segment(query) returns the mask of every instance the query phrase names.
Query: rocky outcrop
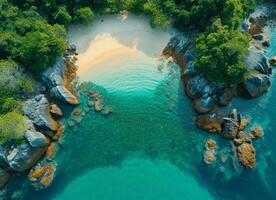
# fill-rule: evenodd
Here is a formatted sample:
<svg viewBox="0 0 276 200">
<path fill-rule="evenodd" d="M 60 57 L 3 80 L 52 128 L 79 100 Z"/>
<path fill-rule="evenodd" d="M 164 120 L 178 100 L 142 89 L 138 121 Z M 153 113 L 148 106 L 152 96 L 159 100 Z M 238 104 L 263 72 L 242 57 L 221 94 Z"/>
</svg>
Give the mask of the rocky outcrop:
<svg viewBox="0 0 276 200">
<path fill-rule="evenodd" d="M 245 81 L 241 84 L 240 89 L 240 95 L 243 96 L 253 98 L 259 97 L 260 96 L 267 92 L 268 92 L 269 89 L 271 84 L 271 80 L 269 76 L 264 74 L 259 73 L 255 71 L 251 71 Z"/>
<path fill-rule="evenodd" d="M 44 164 L 39 164 L 31 170 L 28 176 L 30 181 L 32 185 L 37 190 L 45 189 L 46 188 L 50 186 L 54 178 L 56 170 L 56 165 L 53 163 L 48 163 Z"/>
<path fill-rule="evenodd" d="M 70 47 L 72 48 L 69 48 L 65 56 L 61 58 L 57 59 L 57 60 L 53 67 L 48 68 L 43 74 L 43 79 L 45 83 L 49 89 L 51 94 L 56 98 L 64 102 L 66 102 L 74 105 L 79 103 L 79 101 L 77 97 L 73 94 L 73 87 L 72 82 L 76 77 L 77 66 L 76 63 L 77 58 L 75 56 L 75 47 Z"/>
<path fill-rule="evenodd" d="M 172 38 L 163 53 L 167 56 L 171 55 L 176 63 L 180 65 L 182 70 L 181 77 L 184 83 L 186 93 L 193 101 L 194 108 L 197 113 L 202 114 L 209 113 L 215 110 L 219 106 L 224 106 L 228 105 L 231 101 L 234 95 L 235 85 L 234 87 L 230 85 L 222 83 L 215 83 L 208 81 L 204 75 L 195 71 L 193 62 L 196 58 L 190 46 L 189 37 L 182 36 L 182 37 L 177 36 Z"/>
<path fill-rule="evenodd" d="M 48 101 L 44 95 L 39 95 L 35 97 L 26 101 L 25 104 L 22 109 L 23 114 L 25 114 L 33 123 L 35 125 L 39 128 L 45 130 L 47 130 L 56 131 L 58 127 L 58 123 L 53 119 L 50 113 L 51 106 L 50 105 Z"/>
</svg>

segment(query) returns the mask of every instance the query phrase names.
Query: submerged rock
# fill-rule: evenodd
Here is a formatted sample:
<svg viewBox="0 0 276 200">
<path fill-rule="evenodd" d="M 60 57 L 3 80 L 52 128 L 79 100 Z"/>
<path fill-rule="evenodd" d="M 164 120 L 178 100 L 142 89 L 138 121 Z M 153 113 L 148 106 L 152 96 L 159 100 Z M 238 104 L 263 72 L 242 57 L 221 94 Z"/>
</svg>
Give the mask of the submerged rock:
<svg viewBox="0 0 276 200">
<path fill-rule="evenodd" d="M 97 98 L 96 98 L 94 106 L 95 111 L 98 112 L 102 111 L 102 110 L 104 107 L 103 101 L 101 99 Z"/>
<path fill-rule="evenodd" d="M 262 136 L 263 136 L 264 132 L 262 128 L 260 126 L 257 126 L 253 127 L 250 131 L 250 133 L 253 137 L 253 139 L 258 138 Z"/>
<path fill-rule="evenodd" d="M 50 186 L 54 178 L 56 170 L 56 168 L 55 164 L 51 163 L 46 163 L 48 164 L 40 165 L 40 164 L 35 167 L 35 168 L 31 170 L 28 176 L 32 186 L 37 190 L 45 189 L 46 188 Z"/>
<path fill-rule="evenodd" d="M 208 140 L 205 144 L 204 160 L 205 163 L 208 164 L 209 164 L 213 163 L 216 159 L 215 153 L 216 143 L 215 141 L 210 139 L 211 140 Z"/>
<path fill-rule="evenodd" d="M 47 160 L 52 160 L 54 157 L 56 150 L 56 144 L 55 143 L 51 143 L 48 148 L 46 152 L 46 156 Z"/>
<path fill-rule="evenodd" d="M 269 61 L 272 66 L 276 66 L 276 56 L 273 56 Z"/>
<path fill-rule="evenodd" d="M 44 95 L 39 95 L 31 99 L 27 100 L 25 103 L 25 104 L 22 109 L 23 114 L 24 114 L 38 127 L 42 129 L 50 130 L 52 131 L 56 131 L 58 127 L 58 123 L 53 119 L 50 113 L 51 106 L 50 105 L 48 101 Z"/>
<path fill-rule="evenodd" d="M 73 110 L 72 115 L 76 116 L 80 116 L 82 114 L 82 110 L 78 108 L 77 108 Z"/>
<path fill-rule="evenodd" d="M 243 130 L 247 127 L 245 126 L 248 126 L 249 122 L 247 119 L 241 119 L 239 130 Z"/>
<path fill-rule="evenodd" d="M 256 164 L 255 151 L 255 149 L 252 144 L 246 143 L 244 143 L 239 146 L 238 145 L 237 152 L 238 158 L 241 164 L 246 168 L 250 169 L 255 168 Z"/>
</svg>

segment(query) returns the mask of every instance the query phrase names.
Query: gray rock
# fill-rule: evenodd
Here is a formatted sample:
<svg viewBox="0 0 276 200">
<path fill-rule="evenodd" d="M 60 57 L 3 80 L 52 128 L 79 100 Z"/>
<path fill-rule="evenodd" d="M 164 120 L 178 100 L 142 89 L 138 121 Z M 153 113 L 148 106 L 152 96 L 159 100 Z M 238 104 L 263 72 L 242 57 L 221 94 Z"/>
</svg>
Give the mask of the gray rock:
<svg viewBox="0 0 276 200">
<path fill-rule="evenodd" d="M 24 144 L 19 145 L 10 151 L 8 155 L 7 156 L 7 160 L 9 164 L 9 165 L 13 170 L 21 172 L 26 170 L 32 167 L 35 162 L 40 159 L 47 149 L 47 146 L 40 148 L 36 148 L 31 146 L 27 143 L 22 143 Z M 47 145 L 51 142 L 49 141 L 48 140 Z"/>
<path fill-rule="evenodd" d="M 242 88 L 245 93 L 246 94 L 241 94 L 244 96 L 248 96 L 252 98 L 255 98 L 260 96 L 267 92 L 269 89 L 271 84 L 271 80 L 269 76 L 255 72 L 251 72 L 245 81 L 243 82 L 242 87 Z"/>
<path fill-rule="evenodd" d="M 71 78 L 72 74 L 74 76 L 77 69 L 73 61 L 67 62 L 71 64 L 66 64 L 66 59 L 70 60 L 69 56 L 68 58 L 61 58 L 57 59 L 57 60 L 53 67 L 48 68 L 43 74 L 42 78 L 45 83 L 50 90 L 54 97 L 60 100 L 74 105 L 79 103 L 79 102 L 78 98 L 74 95 L 72 94 L 71 87 L 69 89 L 68 86 L 71 86 Z"/>
<path fill-rule="evenodd" d="M 77 105 L 79 102 L 79 101 L 76 96 L 75 96 L 65 87 L 63 86 L 65 85 L 59 85 L 54 87 L 50 90 L 52 94 L 54 94 L 55 97 L 60 100 L 68 103 L 73 105 Z"/>
<path fill-rule="evenodd" d="M 41 133 L 34 130 L 28 130 L 25 134 L 24 136 L 28 142 L 32 147 L 45 147 L 47 145 L 47 141 L 48 141 L 46 137 Z"/>
<path fill-rule="evenodd" d="M 186 87 L 186 92 L 188 96 L 194 99 L 199 98 L 205 94 L 207 94 L 209 93 L 211 89 L 209 85 L 209 83 L 205 77 L 201 74 L 197 76 L 196 76 L 190 80 L 189 79 L 188 83 Z"/>
<path fill-rule="evenodd" d="M 182 74 L 181 73 L 181 77 L 185 84 L 187 84 L 189 80 L 193 78 L 197 75 L 199 75 L 194 68 L 194 64 L 193 62 L 189 62 L 186 66 Z"/>
<path fill-rule="evenodd" d="M 222 124 L 223 129 L 222 133 L 225 138 L 232 139 L 236 138 L 237 135 L 239 130 L 241 118 L 240 114 L 238 113 L 236 109 L 233 109 L 228 115 L 229 116 L 224 118 L 223 126 Z"/>
<path fill-rule="evenodd" d="M 195 100 L 194 103 L 194 107 L 197 113 L 198 113 L 202 114 L 207 113 L 215 109 L 216 105 L 214 98 L 213 98 L 209 96 L 206 95 L 200 98 Z"/>
<path fill-rule="evenodd" d="M 48 101 L 45 97 L 44 95 L 39 95 L 31 99 L 27 100 L 25 103 L 25 104 L 22 109 L 23 114 L 24 114 L 38 127 L 42 129 L 55 131 L 56 129 L 57 131 L 58 126 L 57 122 L 53 119 L 50 113 L 50 106 Z"/>
</svg>

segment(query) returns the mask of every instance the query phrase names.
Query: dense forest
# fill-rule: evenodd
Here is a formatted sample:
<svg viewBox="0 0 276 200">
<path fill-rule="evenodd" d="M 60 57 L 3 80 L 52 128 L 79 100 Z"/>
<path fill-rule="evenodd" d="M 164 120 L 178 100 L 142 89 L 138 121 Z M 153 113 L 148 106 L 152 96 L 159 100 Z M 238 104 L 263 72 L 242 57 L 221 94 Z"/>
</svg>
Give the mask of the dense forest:
<svg viewBox="0 0 276 200">
<path fill-rule="evenodd" d="M 35 81 L 39 81 L 42 72 L 54 63 L 56 58 L 62 55 L 67 48 L 66 35 L 66 27 L 71 24 L 88 24 L 98 15 L 117 13 L 124 9 L 136 14 L 145 14 L 151 17 L 151 25 L 165 29 L 171 24 L 180 29 L 184 30 L 193 27 L 200 32 L 195 41 L 195 47 L 198 58 L 195 64 L 197 70 L 205 74 L 208 79 L 212 81 L 235 83 L 241 82 L 245 78 L 246 70 L 243 60 L 247 53 L 249 37 L 238 29 L 244 19 L 254 8 L 255 0 L 140 0 L 19 0 L 0 0 L 0 115 L 0 139 L 1 143 L 13 141 L 19 142 L 25 126 L 26 120 L 20 113 L 21 102 L 35 91 Z"/>
</svg>

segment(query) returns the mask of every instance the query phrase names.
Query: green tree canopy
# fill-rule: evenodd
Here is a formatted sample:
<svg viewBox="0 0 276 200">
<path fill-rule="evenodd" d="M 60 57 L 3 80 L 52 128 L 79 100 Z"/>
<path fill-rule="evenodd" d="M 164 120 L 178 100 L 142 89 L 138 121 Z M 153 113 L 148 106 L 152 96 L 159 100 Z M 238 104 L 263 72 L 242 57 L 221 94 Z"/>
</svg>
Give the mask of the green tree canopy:
<svg viewBox="0 0 276 200">
<path fill-rule="evenodd" d="M 247 36 L 238 30 L 234 30 L 222 25 L 220 20 L 217 20 L 213 25 L 211 29 L 207 32 L 199 34 L 196 40 L 196 50 L 198 57 L 195 63 L 195 68 L 206 76 L 208 80 L 217 82 L 238 83 L 242 81 L 245 75 L 246 71 L 246 67 L 243 62 L 245 57 L 248 52 L 248 44 L 249 40 Z"/>
</svg>

